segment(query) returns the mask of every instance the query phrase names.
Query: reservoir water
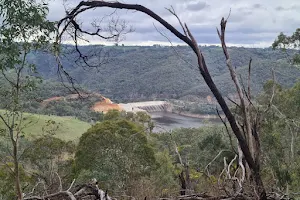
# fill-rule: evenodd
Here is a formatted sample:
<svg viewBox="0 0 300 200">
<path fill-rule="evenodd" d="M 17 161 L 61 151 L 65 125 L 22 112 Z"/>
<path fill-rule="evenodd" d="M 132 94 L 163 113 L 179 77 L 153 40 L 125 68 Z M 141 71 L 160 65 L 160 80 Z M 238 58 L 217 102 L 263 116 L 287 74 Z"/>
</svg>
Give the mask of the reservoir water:
<svg viewBox="0 0 300 200">
<path fill-rule="evenodd" d="M 151 112 L 153 113 L 148 113 L 152 116 L 151 117 L 155 124 L 154 132 L 160 132 L 169 131 L 178 128 L 197 128 L 206 125 L 210 123 L 220 123 L 220 119 L 204 119 L 189 117 L 173 113 L 165 112 Z"/>
</svg>

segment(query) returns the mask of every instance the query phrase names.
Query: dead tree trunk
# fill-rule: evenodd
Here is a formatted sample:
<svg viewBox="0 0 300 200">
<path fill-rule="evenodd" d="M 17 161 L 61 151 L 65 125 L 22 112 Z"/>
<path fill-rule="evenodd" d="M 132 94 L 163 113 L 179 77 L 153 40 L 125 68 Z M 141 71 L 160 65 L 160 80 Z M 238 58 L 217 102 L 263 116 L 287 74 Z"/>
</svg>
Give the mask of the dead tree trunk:
<svg viewBox="0 0 300 200">
<path fill-rule="evenodd" d="M 70 25 L 75 29 L 73 38 L 77 38 L 77 33 L 92 35 L 97 35 L 102 38 L 106 38 L 100 34 L 99 31 L 93 32 L 84 31 L 75 20 L 76 16 L 85 11 L 91 9 L 106 7 L 118 9 L 125 9 L 138 11 L 146 14 L 157 21 L 170 31 L 177 37 L 191 47 L 198 59 L 198 66 L 201 76 L 204 78 L 205 82 L 217 100 L 225 115 L 230 125 L 233 132 L 237 139 L 246 161 L 249 167 L 256 186 L 256 191 L 260 199 L 266 199 L 266 194 L 260 174 L 259 153 L 260 149 L 255 148 L 260 144 L 253 144 L 260 141 L 253 139 L 253 131 L 256 132 L 256 130 L 253 130 L 254 126 L 252 126 L 249 117 L 249 111 L 246 104 L 242 89 L 236 76 L 235 70 L 232 66 L 225 42 L 225 32 L 227 20 L 222 19 L 221 24 L 221 33 L 218 31 L 226 59 L 226 63 L 229 69 L 233 81 L 236 87 L 240 100 L 240 106 L 243 111 L 242 117 L 247 128 L 246 134 L 238 124 L 236 119 L 215 84 L 209 72 L 203 55 L 195 39 L 189 29 L 187 25 L 182 23 L 174 10 L 169 10 L 178 20 L 181 26 L 183 33 L 179 31 L 173 26 L 149 9 L 143 6 L 134 4 L 128 4 L 116 2 L 96 1 L 82 1 L 63 18 L 58 24 L 58 30 L 62 30 L 57 34 L 57 43 L 60 43 L 61 37 Z M 76 46 L 77 42 L 75 42 Z"/>
<path fill-rule="evenodd" d="M 184 195 L 186 194 L 187 186 L 185 175 L 184 171 L 183 169 L 179 175 L 178 174 L 179 178 L 181 190 L 180 191 L 180 195 Z"/>
<path fill-rule="evenodd" d="M 89 199 L 102 200 L 112 200 L 112 199 L 107 193 L 100 189 L 99 188 L 97 184 L 84 184 L 73 187 L 75 180 L 73 180 L 73 181 L 67 190 L 62 190 L 62 188 L 58 191 L 54 193 L 50 194 L 43 195 L 29 194 L 25 195 L 24 200 L 46 200 L 44 199 L 51 200 L 85 200 Z M 35 189 L 34 187 L 32 191 L 36 190 Z"/>
</svg>

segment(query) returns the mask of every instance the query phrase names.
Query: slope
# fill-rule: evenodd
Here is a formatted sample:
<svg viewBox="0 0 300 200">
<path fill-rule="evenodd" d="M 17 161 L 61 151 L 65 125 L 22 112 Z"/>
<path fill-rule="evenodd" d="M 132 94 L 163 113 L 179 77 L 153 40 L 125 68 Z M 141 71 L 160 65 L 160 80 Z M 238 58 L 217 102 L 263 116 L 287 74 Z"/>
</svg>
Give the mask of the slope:
<svg viewBox="0 0 300 200">
<path fill-rule="evenodd" d="M 73 141 L 79 139 L 79 137 L 92 126 L 88 123 L 84 122 L 72 117 L 60 117 L 52 115 L 48 116 L 49 115 L 40 115 L 28 113 L 24 113 L 23 118 L 24 119 L 23 124 L 24 129 L 23 129 L 25 137 L 32 137 L 39 136 L 45 134 L 49 134 L 53 133 L 59 138 L 68 141 Z M 0 129 L 4 129 L 5 127 L 2 121 L 0 123 Z M 4 110 L 1 110 L 1 113 L 4 114 Z"/>
</svg>

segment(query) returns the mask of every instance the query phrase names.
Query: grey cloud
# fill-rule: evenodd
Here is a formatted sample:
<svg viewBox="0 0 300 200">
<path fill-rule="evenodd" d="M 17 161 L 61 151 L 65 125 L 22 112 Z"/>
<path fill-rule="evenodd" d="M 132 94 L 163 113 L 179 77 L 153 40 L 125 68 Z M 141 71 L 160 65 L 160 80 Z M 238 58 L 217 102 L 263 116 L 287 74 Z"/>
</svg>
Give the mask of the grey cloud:
<svg viewBox="0 0 300 200">
<path fill-rule="evenodd" d="M 280 11 L 286 10 L 285 9 L 285 8 L 281 6 L 279 6 L 275 8 L 275 10 Z"/>
<path fill-rule="evenodd" d="M 252 8 L 262 8 L 262 5 L 258 3 L 257 3 L 253 5 Z"/>
<path fill-rule="evenodd" d="M 186 9 L 192 11 L 198 11 L 202 10 L 207 7 L 210 6 L 205 2 L 197 1 L 199 2 L 190 2 L 186 5 Z"/>
<path fill-rule="evenodd" d="M 258 33 L 254 32 L 256 31 L 250 32 L 242 31 L 240 32 L 227 32 L 227 34 L 226 39 L 228 43 L 245 44 L 254 44 L 260 42 L 269 41 L 267 42 L 272 42 L 277 35 L 277 33 L 264 33 L 266 34 Z M 194 36 L 199 43 L 206 44 L 219 44 L 220 42 L 215 29 L 204 29 L 198 28 L 200 29 L 193 28 L 192 31 Z M 160 42 L 168 42 L 168 40 L 164 37 L 154 30 L 153 30 L 145 34 L 138 31 L 130 34 L 125 37 L 130 41 L 135 40 L 141 41 L 145 41 L 152 40 Z M 165 32 L 170 40 L 175 43 L 181 42 L 180 40 L 168 32 L 166 30 Z"/>
<path fill-rule="evenodd" d="M 247 44 L 261 42 L 272 42 L 281 31 L 288 33 L 292 32 L 299 26 L 300 22 L 298 15 L 300 8 L 300 2 L 297 0 L 287 0 L 284 2 L 281 0 L 222 0 L 221 4 L 219 0 L 163 0 L 123 0 L 122 2 L 145 5 L 161 16 L 181 31 L 181 29 L 175 17 L 165 9 L 173 5 L 176 12 L 182 21 L 187 23 L 199 43 L 209 43 L 214 44 L 219 43 L 215 27 L 219 25 L 221 17 L 227 17 L 231 8 L 231 15 L 228 22 L 227 37 L 229 43 L 236 44 Z M 126 41 L 133 43 L 143 41 L 150 41 L 167 42 L 166 38 L 160 35 L 154 28 L 153 23 L 161 30 L 165 32 L 172 41 L 177 42 L 181 42 L 147 15 L 137 12 L 122 10 L 118 10 L 116 15 L 125 20 L 134 27 L 135 32 L 126 36 Z M 94 19 L 101 19 L 104 15 L 113 11 L 113 9 L 102 8 L 81 14 L 79 18 L 82 23 L 88 28 L 92 28 L 91 23 Z M 49 19 L 53 20 L 57 20 L 65 15 L 61 0 L 51 0 L 50 7 Z M 69 7 L 74 6 L 80 0 L 69 0 Z M 103 26 L 106 26 L 104 21 Z"/>
<path fill-rule="evenodd" d="M 230 14 L 228 21 L 230 23 L 234 23 L 243 22 L 247 16 L 251 15 L 252 13 L 252 11 L 244 11 L 242 12 L 235 12 Z"/>
<path fill-rule="evenodd" d="M 291 6 L 291 9 L 294 10 L 298 10 L 299 12 L 300 6 L 300 5 L 295 5 Z"/>
<path fill-rule="evenodd" d="M 300 8 L 300 5 L 293 5 L 288 7 L 278 6 L 274 9 L 276 10 L 279 11 L 283 11 L 298 10 L 299 12 Z"/>
</svg>

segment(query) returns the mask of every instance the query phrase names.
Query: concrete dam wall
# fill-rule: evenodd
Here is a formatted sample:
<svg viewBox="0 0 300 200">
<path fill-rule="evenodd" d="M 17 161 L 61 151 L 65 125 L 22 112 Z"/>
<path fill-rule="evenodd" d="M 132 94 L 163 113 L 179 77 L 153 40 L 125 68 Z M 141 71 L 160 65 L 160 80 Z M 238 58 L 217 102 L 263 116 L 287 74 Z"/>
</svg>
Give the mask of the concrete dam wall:
<svg viewBox="0 0 300 200">
<path fill-rule="evenodd" d="M 146 102 L 136 102 L 124 104 L 119 104 L 121 108 L 127 112 L 132 112 L 145 111 L 150 113 L 151 112 L 159 112 L 161 111 L 172 112 L 172 108 L 173 106 L 169 102 L 163 101 L 148 101 Z"/>
</svg>

